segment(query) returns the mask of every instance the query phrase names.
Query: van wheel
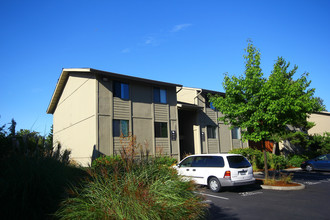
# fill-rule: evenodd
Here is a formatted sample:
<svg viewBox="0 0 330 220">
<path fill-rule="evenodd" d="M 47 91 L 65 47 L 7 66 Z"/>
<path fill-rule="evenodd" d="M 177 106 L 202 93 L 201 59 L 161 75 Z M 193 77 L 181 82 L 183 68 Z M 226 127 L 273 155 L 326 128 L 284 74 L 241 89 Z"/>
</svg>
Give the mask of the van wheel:
<svg viewBox="0 0 330 220">
<path fill-rule="evenodd" d="M 218 178 L 214 177 L 211 177 L 208 182 L 208 187 L 209 187 L 211 191 L 215 192 L 219 192 L 221 188 L 220 181 L 219 182 Z"/>
</svg>

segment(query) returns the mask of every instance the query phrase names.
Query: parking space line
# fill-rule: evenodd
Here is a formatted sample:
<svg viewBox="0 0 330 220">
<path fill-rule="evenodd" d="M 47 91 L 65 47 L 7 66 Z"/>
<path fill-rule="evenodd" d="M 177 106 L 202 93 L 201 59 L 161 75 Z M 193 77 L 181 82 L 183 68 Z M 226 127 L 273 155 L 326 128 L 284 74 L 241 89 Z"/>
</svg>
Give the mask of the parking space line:
<svg viewBox="0 0 330 220">
<path fill-rule="evenodd" d="M 223 197 L 212 195 L 211 194 L 199 193 L 199 194 L 207 196 L 216 198 L 220 199 L 229 200 L 229 198 Z"/>
</svg>

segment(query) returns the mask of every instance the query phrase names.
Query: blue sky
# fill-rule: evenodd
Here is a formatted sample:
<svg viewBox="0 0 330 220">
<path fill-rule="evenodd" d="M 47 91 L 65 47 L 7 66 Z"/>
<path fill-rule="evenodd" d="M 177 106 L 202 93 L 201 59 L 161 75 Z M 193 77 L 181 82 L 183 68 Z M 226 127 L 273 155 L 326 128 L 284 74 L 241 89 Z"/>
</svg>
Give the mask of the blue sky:
<svg viewBox="0 0 330 220">
<path fill-rule="evenodd" d="M 251 39 L 261 53 L 261 64 L 265 77 L 269 75 L 278 56 L 282 56 L 293 65 L 298 65 L 297 77 L 306 71 L 310 73 L 311 87 L 316 89 L 315 95 L 321 97 L 329 111 L 330 107 L 329 87 L 330 83 L 330 0 L 289 0 L 261 1 L 185 0 L 126 0 L 91 1 L 58 0 L 34 1 L 0 0 L 0 58 L 1 70 L 0 93 L 0 125 L 10 122 L 13 117 L 16 121 L 18 129 L 22 128 L 38 131 L 43 135 L 48 133 L 52 122 L 52 115 L 47 115 L 46 111 L 62 68 L 87 67 L 145 78 L 212 90 L 223 91 L 222 82 L 225 73 L 232 75 L 241 75 L 244 70 L 244 50 L 247 45 L 247 40 Z"/>
</svg>

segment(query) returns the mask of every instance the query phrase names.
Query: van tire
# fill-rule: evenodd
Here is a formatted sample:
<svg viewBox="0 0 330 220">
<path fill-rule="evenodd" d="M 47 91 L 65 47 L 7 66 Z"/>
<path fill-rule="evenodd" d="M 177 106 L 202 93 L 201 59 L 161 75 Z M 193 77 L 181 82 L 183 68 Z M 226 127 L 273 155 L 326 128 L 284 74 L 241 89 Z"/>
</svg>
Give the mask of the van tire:
<svg viewBox="0 0 330 220">
<path fill-rule="evenodd" d="M 219 179 L 215 177 L 211 177 L 208 182 L 208 186 L 211 191 L 214 192 L 219 192 L 221 189 L 221 185 Z"/>
</svg>

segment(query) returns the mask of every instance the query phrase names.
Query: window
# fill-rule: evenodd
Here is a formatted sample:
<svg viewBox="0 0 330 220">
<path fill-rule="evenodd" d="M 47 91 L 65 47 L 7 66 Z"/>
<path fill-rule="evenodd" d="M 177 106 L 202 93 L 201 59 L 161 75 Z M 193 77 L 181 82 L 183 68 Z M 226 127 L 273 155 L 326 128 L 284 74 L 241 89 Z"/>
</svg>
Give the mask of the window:
<svg viewBox="0 0 330 220">
<path fill-rule="evenodd" d="M 209 105 L 211 109 L 216 110 L 216 109 L 213 104 L 213 102 L 210 102 Z"/>
<path fill-rule="evenodd" d="M 113 136 L 116 137 L 120 137 L 122 135 L 125 137 L 129 136 L 128 135 L 129 129 L 128 124 L 128 120 L 113 120 Z"/>
<path fill-rule="evenodd" d="M 167 103 L 167 93 L 166 89 L 162 89 L 155 87 L 154 90 L 154 102 L 157 103 Z"/>
<path fill-rule="evenodd" d="M 251 165 L 247 159 L 245 157 L 241 156 L 228 156 L 227 159 L 228 159 L 229 167 L 232 168 L 247 168 L 251 166 Z"/>
<path fill-rule="evenodd" d="M 212 110 L 216 110 L 216 109 L 213 104 L 214 103 L 210 101 L 208 96 L 207 98 L 206 96 L 206 106 L 207 108 L 211 108 Z"/>
<path fill-rule="evenodd" d="M 191 167 L 194 157 L 189 157 L 187 158 L 183 161 L 180 163 L 180 167 Z"/>
<path fill-rule="evenodd" d="M 164 137 L 164 138 L 168 137 L 167 127 L 167 123 L 165 122 L 155 122 L 155 137 Z"/>
<path fill-rule="evenodd" d="M 219 156 L 210 156 L 212 157 L 208 157 L 207 166 L 208 167 L 224 167 L 224 161 L 223 157 Z"/>
<path fill-rule="evenodd" d="M 224 167 L 224 159 L 220 156 L 192 156 L 183 161 L 180 165 L 180 166 L 187 167 Z"/>
<path fill-rule="evenodd" d="M 208 138 L 210 138 L 215 139 L 216 137 L 216 127 L 214 126 L 207 126 L 207 132 Z"/>
<path fill-rule="evenodd" d="M 195 158 L 192 164 L 192 167 L 207 167 L 207 158 L 208 157 L 199 156 L 195 157 Z"/>
<path fill-rule="evenodd" d="M 207 101 L 207 107 L 213 109 L 211 110 L 216 110 L 216 109 L 213 104 L 213 102 L 211 102 Z"/>
<path fill-rule="evenodd" d="M 238 127 L 234 127 L 232 130 L 232 139 L 241 139 L 240 129 Z"/>
<path fill-rule="evenodd" d="M 127 83 L 117 82 L 119 81 L 114 81 L 114 96 L 117 97 L 124 99 L 129 99 L 129 85 Z"/>
</svg>

